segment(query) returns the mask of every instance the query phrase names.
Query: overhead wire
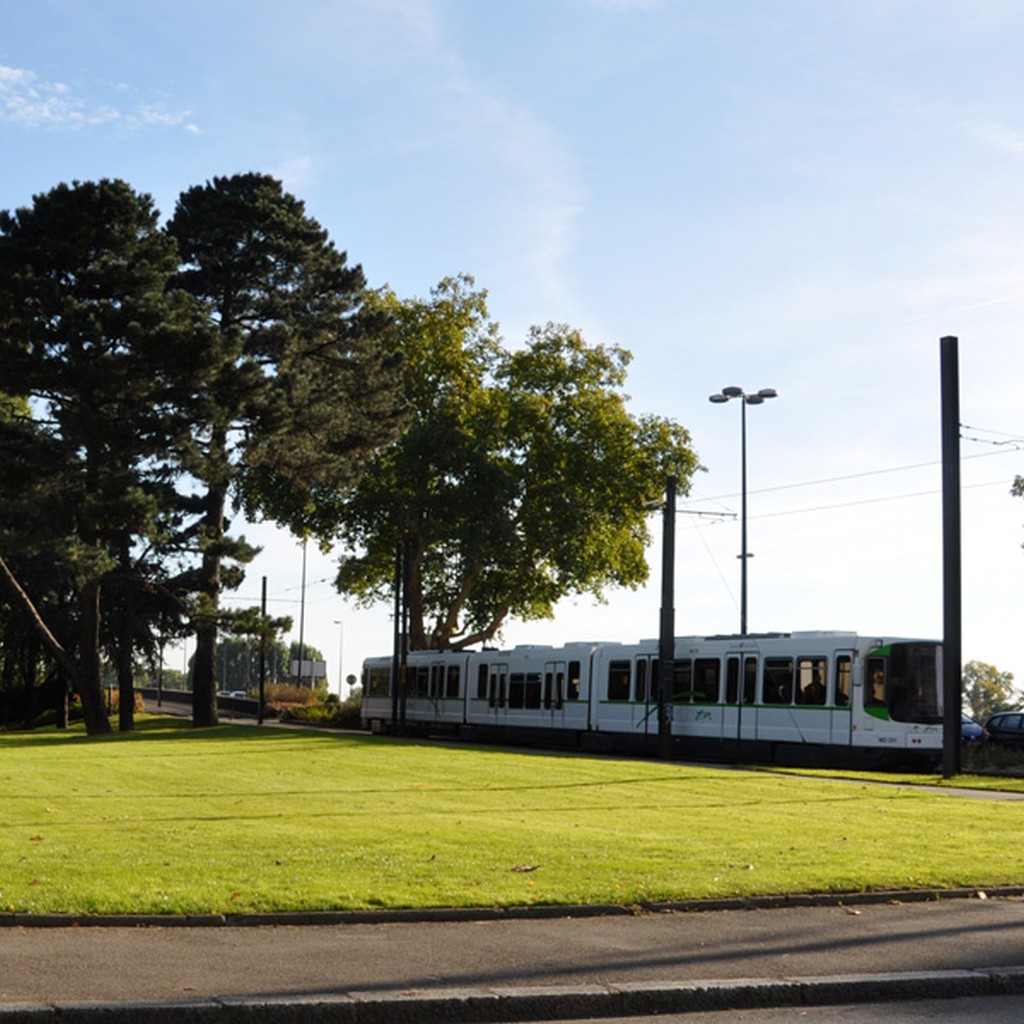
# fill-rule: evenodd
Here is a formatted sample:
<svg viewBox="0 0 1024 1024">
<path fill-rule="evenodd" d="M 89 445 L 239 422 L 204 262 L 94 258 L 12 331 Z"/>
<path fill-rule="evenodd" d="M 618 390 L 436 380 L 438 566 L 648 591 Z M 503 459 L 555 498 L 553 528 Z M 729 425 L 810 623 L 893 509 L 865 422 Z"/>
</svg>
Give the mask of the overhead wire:
<svg viewBox="0 0 1024 1024">
<path fill-rule="evenodd" d="M 811 487 L 941 466 L 941 460 L 931 460 L 924 462 L 908 464 L 785 484 L 779 484 L 747 490 L 748 496 Z M 961 462 L 1024 450 L 1024 436 L 979 428 L 961 424 L 961 440 L 994 446 L 999 450 L 980 452 L 970 455 L 960 455 Z M 862 498 L 825 505 L 749 515 L 748 519 L 777 517 L 916 498 L 941 493 L 941 487 L 928 490 L 870 498 Z M 739 491 L 710 497 L 694 497 L 683 499 L 682 504 L 705 502 L 721 503 L 740 496 Z M 993 433 L 1004 439 L 995 441 L 969 436 L 962 432 L 967 430 L 984 433 Z M 1005 479 L 962 486 L 963 490 L 1005 485 Z"/>
</svg>

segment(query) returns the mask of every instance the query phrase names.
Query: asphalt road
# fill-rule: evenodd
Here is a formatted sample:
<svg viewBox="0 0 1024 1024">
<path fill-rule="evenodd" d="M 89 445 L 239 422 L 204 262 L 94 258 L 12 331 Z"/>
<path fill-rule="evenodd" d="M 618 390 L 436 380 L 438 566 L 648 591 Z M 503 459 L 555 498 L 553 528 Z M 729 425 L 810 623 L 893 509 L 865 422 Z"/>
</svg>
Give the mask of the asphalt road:
<svg viewBox="0 0 1024 1024">
<path fill-rule="evenodd" d="M 495 914 L 472 919 L 276 925 L 234 924 L 211 919 L 202 925 L 150 927 L 0 927 L 0 1024 L 15 1020 L 18 1004 L 44 1009 L 85 1003 L 110 1010 L 136 1003 L 160 1004 L 168 1016 L 175 1005 L 192 1020 L 227 1020 L 228 1016 L 196 1016 L 202 1004 L 212 1015 L 245 1008 L 245 1020 L 342 1020 L 355 1024 L 414 1019 L 418 1021 L 553 1020 L 752 1007 L 873 1002 L 1024 991 L 1024 902 L 1019 898 L 963 899 L 922 902 L 892 901 L 863 905 L 565 917 L 536 917 Z M 291 1008 L 298 1016 L 260 1016 L 253 1007 Z"/>
</svg>

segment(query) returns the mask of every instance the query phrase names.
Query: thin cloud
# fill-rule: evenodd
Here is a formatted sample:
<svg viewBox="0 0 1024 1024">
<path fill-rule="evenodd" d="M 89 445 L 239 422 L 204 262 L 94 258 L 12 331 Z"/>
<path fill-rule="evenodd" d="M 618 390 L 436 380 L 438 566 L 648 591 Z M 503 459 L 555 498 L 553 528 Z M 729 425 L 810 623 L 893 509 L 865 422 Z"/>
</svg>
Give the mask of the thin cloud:
<svg viewBox="0 0 1024 1024">
<path fill-rule="evenodd" d="M 182 127 L 191 133 L 199 133 L 198 127 L 187 121 L 187 112 L 172 110 L 160 103 L 137 103 L 132 107 L 100 102 L 81 97 L 66 83 L 42 81 L 33 71 L 0 65 L 0 123 L 14 124 L 33 129 L 78 130 L 102 126 L 112 126 L 131 131 L 155 128 Z M 118 91 L 125 92 L 123 85 Z"/>
<path fill-rule="evenodd" d="M 626 13 L 636 11 L 651 11 L 664 6 L 664 0 L 580 0 L 584 5 L 615 12 Z"/>
<path fill-rule="evenodd" d="M 986 123 L 965 120 L 960 122 L 960 128 L 966 133 L 999 151 L 1019 156 L 1024 155 L 1024 135 L 1019 131 L 1005 124 L 986 122 Z"/>
</svg>

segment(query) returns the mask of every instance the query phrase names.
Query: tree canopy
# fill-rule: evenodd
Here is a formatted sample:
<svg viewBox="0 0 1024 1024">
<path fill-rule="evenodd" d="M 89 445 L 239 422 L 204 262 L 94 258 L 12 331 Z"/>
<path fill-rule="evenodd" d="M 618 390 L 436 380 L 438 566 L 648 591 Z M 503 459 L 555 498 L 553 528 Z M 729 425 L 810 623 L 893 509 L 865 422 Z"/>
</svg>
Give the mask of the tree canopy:
<svg viewBox="0 0 1024 1024">
<path fill-rule="evenodd" d="M 506 350 L 487 311 L 486 294 L 467 276 L 443 280 L 427 300 L 402 300 L 385 288 L 373 299 L 398 325 L 392 341 L 406 356 L 405 391 L 413 410 L 413 423 L 399 441 L 374 457 L 357 487 L 338 502 L 339 541 L 348 546 L 336 579 L 339 589 L 365 602 L 381 600 L 393 592 L 396 550 L 406 552 L 412 649 L 460 648 L 493 639 L 511 616 L 526 620 L 549 617 L 558 599 L 583 592 L 601 597 L 608 586 L 638 587 L 649 575 L 644 553 L 649 537 L 645 504 L 663 494 L 667 476 L 675 475 L 684 494 L 697 464 L 686 430 L 663 418 L 630 414 L 623 388 L 630 355 L 620 347 L 588 346 L 578 331 L 558 323 L 532 328 L 523 348 Z"/>
<path fill-rule="evenodd" d="M 203 598 L 196 621 L 193 721 L 200 725 L 216 722 L 215 646 L 220 619 L 223 556 L 245 561 L 249 553 L 240 541 L 229 538 L 226 511 L 232 487 L 249 514 L 264 515 L 303 536 L 317 523 L 317 492 L 329 485 L 333 492 L 351 487 L 369 454 L 394 439 L 402 425 L 399 356 L 383 357 L 381 346 L 388 322 L 361 311 L 365 280 L 360 266 L 351 267 L 300 202 L 266 174 L 241 174 L 191 188 L 181 196 L 166 231 L 176 241 L 183 266 L 175 284 L 199 302 L 206 314 L 194 396 L 192 443 L 183 450 L 182 468 L 202 486 L 194 504 L 201 514 L 199 592 Z"/>
<path fill-rule="evenodd" d="M 44 639 L 81 696 L 87 724 L 92 733 L 108 730 L 100 677 L 102 592 L 119 585 L 127 592 L 141 581 L 138 551 L 158 536 L 166 451 L 173 445 L 182 421 L 167 417 L 170 375 L 178 372 L 171 359 L 188 321 L 189 302 L 166 289 L 177 264 L 175 246 L 159 229 L 151 198 L 135 193 L 124 181 L 106 181 L 59 186 L 35 199 L 31 207 L 0 214 L 0 353 L 5 369 L 4 389 L 24 404 L 0 422 L 3 448 L 2 551 L 14 558 L 45 555 L 61 573 L 60 581 L 32 576 L 31 582 L 55 586 L 74 599 L 75 636 L 43 630 Z M 14 592 L 32 609 L 29 591 L 21 587 Z"/>
<path fill-rule="evenodd" d="M 298 200 L 267 174 L 221 176 L 183 192 L 164 227 L 150 198 L 118 180 L 59 185 L 24 209 L 0 213 L 0 354 L 6 370 L 0 415 L 0 571 L 10 597 L 0 605 L 0 626 L 8 643 L 0 667 L 0 689 L 15 670 L 31 680 L 43 661 L 81 695 L 90 733 L 109 729 L 100 681 L 103 658 L 115 666 L 122 691 L 121 728 L 130 728 L 134 660 L 154 657 L 169 637 L 195 634 L 193 722 L 216 723 L 217 641 L 232 634 L 256 636 L 264 650 L 284 625 L 257 612 L 224 609 L 222 594 L 240 582 L 253 550 L 231 527 L 232 510 L 342 549 L 337 586 L 367 603 L 393 597 L 396 551 L 404 553 L 413 648 L 463 647 L 493 639 L 510 618 L 547 618 L 562 597 L 639 585 L 647 578 L 648 504 L 674 475 L 683 494 L 698 466 L 686 430 L 665 418 L 634 414 L 624 390 L 630 354 L 623 348 L 588 344 L 577 329 L 556 322 L 532 328 L 521 345 L 507 348 L 471 276 L 445 278 L 426 300 L 400 298 L 388 287 L 375 292 Z"/>
</svg>

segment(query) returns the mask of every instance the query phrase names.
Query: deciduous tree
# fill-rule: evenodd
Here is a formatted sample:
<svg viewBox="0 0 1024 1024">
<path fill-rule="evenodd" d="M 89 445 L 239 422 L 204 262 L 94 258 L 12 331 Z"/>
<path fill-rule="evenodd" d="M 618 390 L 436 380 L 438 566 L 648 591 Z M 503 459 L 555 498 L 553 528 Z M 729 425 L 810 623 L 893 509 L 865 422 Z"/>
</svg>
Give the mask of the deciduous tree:
<svg viewBox="0 0 1024 1024">
<path fill-rule="evenodd" d="M 411 648 L 459 648 L 493 639 L 510 616 L 526 620 L 550 617 L 559 598 L 586 592 L 600 598 L 609 587 L 636 587 L 648 577 L 645 550 L 649 535 L 644 503 L 663 494 L 667 476 L 676 475 L 683 494 L 698 464 L 685 429 L 661 417 L 631 415 L 623 389 L 630 355 L 621 348 L 587 345 L 578 331 L 556 323 L 532 329 L 524 347 L 506 351 L 486 309 L 486 296 L 468 276 L 443 280 L 428 300 L 402 300 L 386 289 L 375 298 L 399 326 L 395 341 L 406 357 L 406 393 L 414 409 L 414 423 L 398 442 L 376 457 L 356 490 L 339 504 L 340 540 L 349 545 L 336 581 L 340 590 L 366 602 L 387 599 L 394 585 L 395 551 L 406 551 Z"/>
<path fill-rule="evenodd" d="M 963 693 L 965 708 L 972 718 L 981 723 L 998 712 L 1018 709 L 1024 706 L 1024 701 L 1013 685 L 1013 673 L 1002 672 L 992 665 L 973 660 L 964 665 L 962 676 Z"/>
</svg>

